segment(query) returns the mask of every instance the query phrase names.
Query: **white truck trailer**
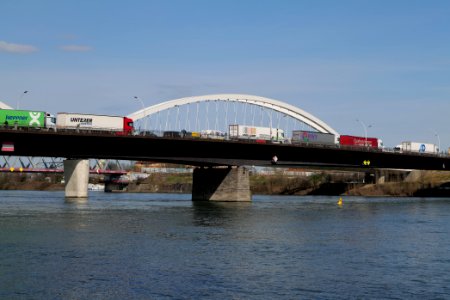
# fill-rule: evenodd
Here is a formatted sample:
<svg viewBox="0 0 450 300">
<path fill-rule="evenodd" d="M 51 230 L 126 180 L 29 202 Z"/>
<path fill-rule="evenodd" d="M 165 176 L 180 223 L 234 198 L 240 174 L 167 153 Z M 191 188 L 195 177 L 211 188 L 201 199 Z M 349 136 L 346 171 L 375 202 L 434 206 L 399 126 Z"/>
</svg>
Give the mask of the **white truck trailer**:
<svg viewBox="0 0 450 300">
<path fill-rule="evenodd" d="M 110 131 L 119 133 L 124 134 L 131 134 L 134 128 L 133 125 L 133 120 L 126 117 L 120 116 L 96 115 L 91 114 L 75 113 L 58 113 L 56 119 L 56 129 L 68 129 L 87 130 Z"/>
<path fill-rule="evenodd" d="M 438 147 L 434 144 L 417 142 L 405 141 L 406 142 L 402 142 L 400 146 L 400 150 L 403 152 L 413 152 L 424 153 L 435 154 L 439 152 L 439 151 Z"/>
<path fill-rule="evenodd" d="M 277 143 L 283 143 L 285 140 L 284 131 L 280 129 L 276 128 L 262 127 L 251 126 L 247 125 L 231 124 L 229 127 L 229 139 L 235 139 L 258 140 L 269 141 Z"/>
</svg>

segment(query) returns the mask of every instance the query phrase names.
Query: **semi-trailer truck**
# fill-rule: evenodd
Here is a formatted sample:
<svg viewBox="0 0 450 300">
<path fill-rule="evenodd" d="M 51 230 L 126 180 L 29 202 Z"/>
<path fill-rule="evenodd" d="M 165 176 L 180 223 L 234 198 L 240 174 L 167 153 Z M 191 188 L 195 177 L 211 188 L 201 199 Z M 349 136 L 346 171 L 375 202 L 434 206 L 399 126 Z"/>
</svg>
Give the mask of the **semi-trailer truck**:
<svg viewBox="0 0 450 300">
<path fill-rule="evenodd" d="M 129 135 L 133 133 L 134 127 L 133 120 L 129 118 L 121 116 L 97 115 L 92 114 L 76 113 L 72 113 L 62 112 L 57 114 L 56 123 L 56 129 L 70 129 L 85 130 L 108 131 L 114 132 L 119 135 Z"/>
<path fill-rule="evenodd" d="M 283 130 L 277 128 L 261 127 L 250 126 L 248 125 L 231 124 L 229 127 L 229 138 L 232 139 L 260 140 L 269 141 L 277 143 L 283 143 L 285 139 L 284 132 Z"/>
<path fill-rule="evenodd" d="M 44 128 L 54 129 L 56 125 L 55 122 L 55 117 L 49 113 L 41 111 L 22 110 L 6 109 L 0 109 L 0 124 L 7 127 L 11 127 Z"/>
<path fill-rule="evenodd" d="M 410 152 L 427 153 L 434 154 L 439 152 L 439 151 L 438 147 L 434 144 L 408 141 L 405 141 L 400 144 L 402 145 L 397 146 L 396 149 L 399 148 L 400 151 L 405 152 Z"/>
<path fill-rule="evenodd" d="M 317 132 L 298 130 L 293 130 L 292 133 L 291 143 L 294 144 L 306 144 L 329 145 L 335 145 L 336 137 L 334 134 L 332 134 Z"/>
<path fill-rule="evenodd" d="M 348 136 L 350 135 L 341 135 L 339 138 L 339 144 L 343 146 L 364 147 L 366 147 L 376 149 L 382 149 L 383 145 L 382 140 L 372 137 Z"/>
</svg>

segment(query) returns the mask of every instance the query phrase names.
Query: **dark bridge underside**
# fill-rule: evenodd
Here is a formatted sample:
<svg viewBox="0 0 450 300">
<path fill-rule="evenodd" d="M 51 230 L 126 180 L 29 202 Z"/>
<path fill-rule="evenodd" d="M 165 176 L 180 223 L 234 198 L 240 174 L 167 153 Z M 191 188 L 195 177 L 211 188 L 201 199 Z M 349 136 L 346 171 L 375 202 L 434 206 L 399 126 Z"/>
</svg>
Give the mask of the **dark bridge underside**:
<svg viewBox="0 0 450 300">
<path fill-rule="evenodd" d="M 277 167 L 318 167 L 334 169 L 370 169 L 377 168 L 400 169 L 445 170 L 450 167 L 450 158 L 432 155 L 383 152 L 361 149 L 343 149 L 336 147 L 320 147 L 273 144 L 262 144 L 232 141 L 196 139 L 144 137 L 140 136 L 119 136 L 103 134 L 87 134 L 67 132 L 28 131 L 14 130 L 0 130 L 0 144 L 9 143 L 14 143 L 14 152 L 2 152 L 1 155 L 51 157 L 137 160 L 175 163 L 199 166 L 230 165 L 239 166 L 243 165 L 270 166 L 273 155 L 278 157 Z"/>
</svg>

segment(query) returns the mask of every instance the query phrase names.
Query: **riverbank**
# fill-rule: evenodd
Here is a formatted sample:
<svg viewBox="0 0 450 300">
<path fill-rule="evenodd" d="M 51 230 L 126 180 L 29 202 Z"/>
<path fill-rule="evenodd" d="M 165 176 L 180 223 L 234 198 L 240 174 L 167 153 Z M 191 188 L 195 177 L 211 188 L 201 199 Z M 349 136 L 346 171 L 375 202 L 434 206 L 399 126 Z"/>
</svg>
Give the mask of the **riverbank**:
<svg viewBox="0 0 450 300">
<path fill-rule="evenodd" d="M 52 174 L 48 175 L 40 174 L 33 174 L 11 173 L 4 173 L 0 175 L 0 190 L 38 190 L 45 191 L 64 190 L 64 184 L 60 181 L 62 181 L 63 176 L 59 174 Z"/>
<path fill-rule="evenodd" d="M 255 174 L 250 176 L 250 183 L 252 194 L 269 195 L 325 195 L 348 196 L 380 196 L 409 197 L 413 196 L 424 197 L 450 197 L 450 172 L 423 171 L 413 181 L 393 182 L 374 184 L 366 184 L 355 180 L 353 173 L 338 176 L 323 172 L 307 176 L 289 176 L 281 173 L 268 175 Z M 192 193 L 192 174 L 152 174 L 148 178 L 138 180 L 129 184 L 126 192 L 137 193 Z M 58 190 L 65 190 L 62 181 L 62 175 L 36 175 L 31 176 L 24 174 L 0 174 L 0 190 L 43 190 L 47 191 Z"/>
</svg>

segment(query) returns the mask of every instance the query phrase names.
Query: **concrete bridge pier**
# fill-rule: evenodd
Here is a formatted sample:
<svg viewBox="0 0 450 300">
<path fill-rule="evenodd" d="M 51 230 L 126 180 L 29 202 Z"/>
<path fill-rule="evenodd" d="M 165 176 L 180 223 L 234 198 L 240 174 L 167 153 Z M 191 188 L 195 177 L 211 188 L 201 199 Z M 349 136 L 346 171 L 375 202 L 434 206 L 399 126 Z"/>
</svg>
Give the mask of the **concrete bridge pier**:
<svg viewBox="0 0 450 300">
<path fill-rule="evenodd" d="M 389 182 L 395 182 L 400 181 L 396 178 L 400 178 L 401 174 L 398 172 L 391 170 L 375 169 L 370 170 L 365 172 L 365 176 L 364 183 L 369 184 L 383 184 Z"/>
<path fill-rule="evenodd" d="M 377 184 L 381 184 L 391 182 L 401 182 L 405 180 L 409 173 L 408 171 L 398 170 L 393 170 L 377 169 L 379 170 L 375 170 L 375 181 Z"/>
<path fill-rule="evenodd" d="M 418 182 L 422 180 L 424 180 L 423 179 L 425 172 L 421 170 L 411 170 L 408 174 L 404 180 L 406 182 Z"/>
<path fill-rule="evenodd" d="M 194 201 L 210 201 L 233 202 L 251 202 L 251 195 L 249 179 L 249 171 L 244 167 L 218 167 L 214 168 L 198 168 L 194 169 L 193 176 L 192 199 Z"/>
<path fill-rule="evenodd" d="M 88 196 L 89 167 L 89 160 L 85 159 L 66 159 L 64 162 L 65 195 L 66 198 L 87 198 Z"/>
</svg>

